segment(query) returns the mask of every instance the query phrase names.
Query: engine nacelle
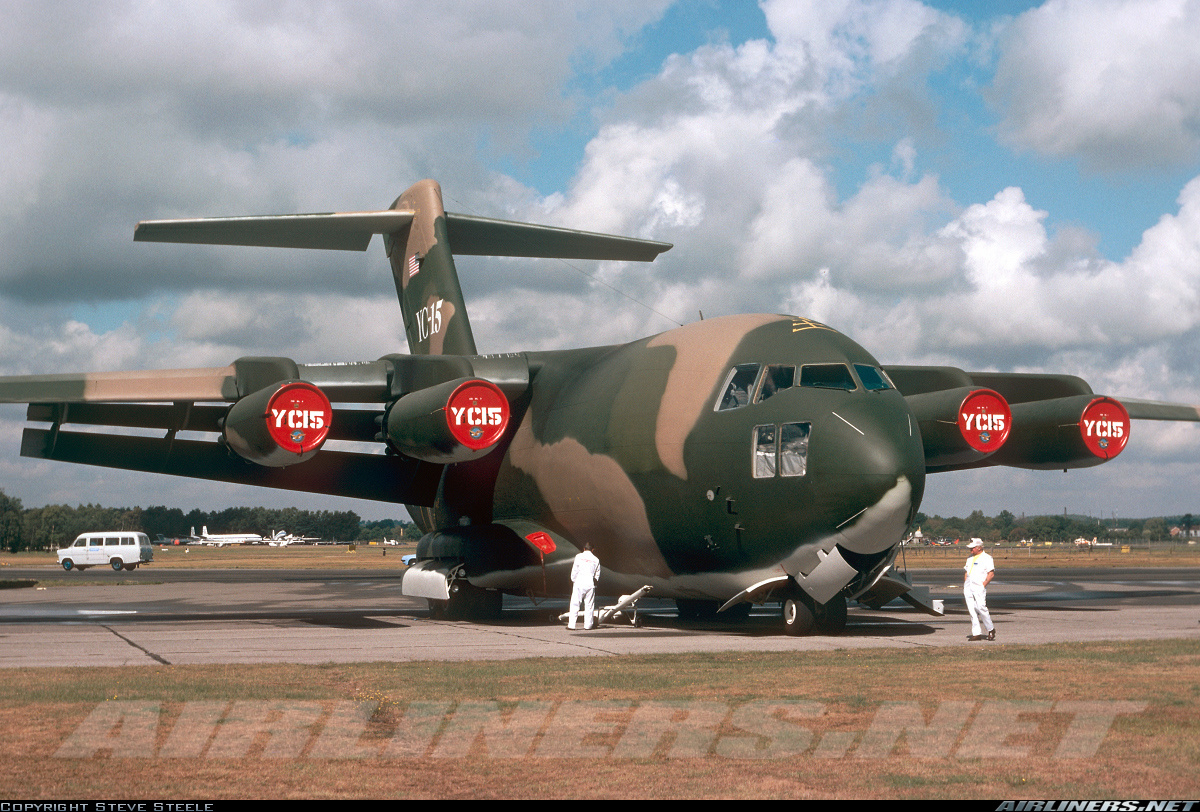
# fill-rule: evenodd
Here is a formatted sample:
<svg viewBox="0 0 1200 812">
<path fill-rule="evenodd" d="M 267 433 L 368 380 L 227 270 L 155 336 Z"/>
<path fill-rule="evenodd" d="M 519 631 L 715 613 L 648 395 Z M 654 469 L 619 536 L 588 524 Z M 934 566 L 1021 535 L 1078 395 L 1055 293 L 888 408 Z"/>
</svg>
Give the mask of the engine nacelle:
<svg viewBox="0 0 1200 812">
<path fill-rule="evenodd" d="M 910 396 L 906 399 L 920 428 L 928 469 L 968 465 L 994 454 L 1005 445 L 1013 426 L 1013 415 L 1005 398 L 993 390 L 980 388 L 962 387 Z"/>
<path fill-rule="evenodd" d="M 244 459 L 263 466 L 282 467 L 304 461 L 315 455 L 325 441 L 331 428 L 333 411 L 329 400 L 317 386 L 303 381 L 290 381 L 269 386 L 236 402 L 225 417 L 223 431 L 227 446 Z"/>
<path fill-rule="evenodd" d="M 1121 453 L 1128 441 L 1131 423 L 1128 412 L 1120 402 L 1111 398 L 1092 395 L 1080 395 L 1070 397 L 1016 404 L 1012 407 L 1014 426 L 1009 442 L 996 457 L 998 463 L 1033 469 L 1051 469 L 1089 467 L 1109 460 Z"/>
<path fill-rule="evenodd" d="M 462 378 L 406 394 L 393 404 L 386 415 L 386 435 L 393 448 L 406 456 L 431 462 L 444 464 L 470 461 L 489 453 L 501 439 L 511 416 L 510 406 L 502 391 L 494 383 L 478 378 Z"/>
</svg>

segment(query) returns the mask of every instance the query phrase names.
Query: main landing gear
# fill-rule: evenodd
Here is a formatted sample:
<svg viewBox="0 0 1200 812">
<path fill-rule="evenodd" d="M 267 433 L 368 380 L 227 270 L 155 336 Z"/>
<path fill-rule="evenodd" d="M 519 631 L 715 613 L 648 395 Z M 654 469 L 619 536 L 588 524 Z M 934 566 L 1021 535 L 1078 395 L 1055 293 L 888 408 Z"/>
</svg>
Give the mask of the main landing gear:
<svg viewBox="0 0 1200 812">
<path fill-rule="evenodd" d="M 431 617 L 435 619 L 454 620 L 480 620 L 495 619 L 501 616 L 503 593 L 497 590 L 487 590 L 476 587 L 464 580 L 457 580 L 450 584 L 448 600 L 428 599 Z"/>
<path fill-rule="evenodd" d="M 798 636 L 816 633 L 820 634 L 835 635 L 843 632 L 847 619 L 847 608 L 845 598 L 839 594 L 824 604 L 819 604 L 801 590 L 796 590 L 784 597 L 782 608 L 782 615 L 786 634 Z"/>
</svg>

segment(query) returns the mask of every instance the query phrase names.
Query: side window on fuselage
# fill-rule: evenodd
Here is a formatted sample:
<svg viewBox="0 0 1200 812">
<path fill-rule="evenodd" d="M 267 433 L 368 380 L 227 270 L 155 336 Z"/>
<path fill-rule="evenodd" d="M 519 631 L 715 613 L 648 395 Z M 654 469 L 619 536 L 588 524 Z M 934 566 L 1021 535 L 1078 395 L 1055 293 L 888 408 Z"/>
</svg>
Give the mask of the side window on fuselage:
<svg viewBox="0 0 1200 812">
<path fill-rule="evenodd" d="M 752 474 L 754 478 L 791 477 L 805 476 L 807 467 L 807 455 L 811 426 L 810 422 L 785 423 L 779 426 L 768 424 L 754 427 Z"/>
<path fill-rule="evenodd" d="M 760 367 L 759 363 L 749 363 L 735 366 L 730 372 L 714 410 L 721 411 L 738 408 L 747 404 L 753 391 Z"/>
</svg>

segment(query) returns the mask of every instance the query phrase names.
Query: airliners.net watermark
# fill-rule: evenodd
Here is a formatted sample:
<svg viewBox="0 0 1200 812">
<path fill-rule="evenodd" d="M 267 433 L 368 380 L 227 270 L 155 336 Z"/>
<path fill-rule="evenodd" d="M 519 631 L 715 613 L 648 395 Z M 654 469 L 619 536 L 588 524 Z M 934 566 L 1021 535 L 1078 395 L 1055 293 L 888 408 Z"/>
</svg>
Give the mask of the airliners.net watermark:
<svg viewBox="0 0 1200 812">
<path fill-rule="evenodd" d="M 876 759 L 892 756 L 971 759 L 1038 758 L 1079 759 L 1096 755 L 1116 719 L 1145 711 L 1147 702 L 1118 700 L 889 702 L 849 714 L 816 701 L 778 700 L 727 702 L 700 700 L 627 702 L 623 701 L 415 701 L 400 705 L 375 701 L 211 700 L 180 703 L 117 700 L 100 703 L 59 747 L 56 757 L 220 759 L 254 757 L 272 759 L 489 758 L 696 758 L 777 759 L 790 757 Z"/>
</svg>

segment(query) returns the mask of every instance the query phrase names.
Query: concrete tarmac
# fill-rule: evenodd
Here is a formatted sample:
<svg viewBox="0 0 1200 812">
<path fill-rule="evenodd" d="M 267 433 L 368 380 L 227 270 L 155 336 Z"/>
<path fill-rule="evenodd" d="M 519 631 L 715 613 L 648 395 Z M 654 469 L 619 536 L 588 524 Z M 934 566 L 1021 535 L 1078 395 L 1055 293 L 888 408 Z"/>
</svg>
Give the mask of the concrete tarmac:
<svg viewBox="0 0 1200 812">
<path fill-rule="evenodd" d="M 997 629 L 997 643 L 966 642 L 971 627 L 961 598 L 961 575 L 955 570 L 913 571 L 914 581 L 947 603 L 945 617 L 932 617 L 903 606 L 873 610 L 852 606 L 844 635 L 791 638 L 782 634 L 778 605 L 761 606 L 745 621 L 682 622 L 669 601 L 644 600 L 640 629 L 626 622 L 570 632 L 555 617 L 566 608 L 563 600 L 540 603 L 506 596 L 504 618 L 483 623 L 431 619 L 423 601 L 401 597 L 395 571 L 332 572 L 261 570 L 144 570 L 120 574 L 97 571 L 67 575 L 49 568 L 3 572 L 4 578 L 30 577 L 63 581 L 82 574 L 76 585 L 0 590 L 0 667 L 87 666 L 223 663 L 293 663 L 441 661 L 719 651 L 798 651 L 875 648 L 906 648 L 1179 638 L 1200 640 L 1200 569 L 1009 570 L 989 588 L 989 604 Z"/>
</svg>

